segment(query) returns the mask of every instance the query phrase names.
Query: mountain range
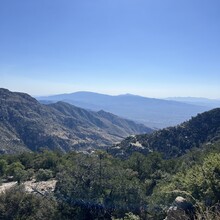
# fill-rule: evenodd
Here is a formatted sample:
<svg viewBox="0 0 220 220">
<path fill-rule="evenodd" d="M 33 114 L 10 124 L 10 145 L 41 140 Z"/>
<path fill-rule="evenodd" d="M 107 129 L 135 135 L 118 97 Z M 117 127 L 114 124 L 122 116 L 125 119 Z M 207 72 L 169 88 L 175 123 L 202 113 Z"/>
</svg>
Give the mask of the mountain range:
<svg viewBox="0 0 220 220">
<path fill-rule="evenodd" d="M 65 152 L 73 150 L 106 149 L 108 153 L 101 151 L 94 151 L 89 156 L 86 152 L 65 154 L 49 151 L 42 151 L 38 154 L 32 153 L 5 155 L 1 155 L 1 169 L 0 176 L 4 181 L 10 173 L 10 178 L 19 183 L 32 178 L 46 181 L 52 177 L 56 184 L 53 196 L 53 200 L 49 199 L 55 206 L 46 202 L 46 211 L 41 213 L 48 213 L 47 207 L 54 210 L 54 220 L 59 215 L 63 219 L 68 219 L 77 215 L 77 219 L 97 219 L 101 216 L 105 220 L 105 213 L 118 213 L 117 218 L 123 217 L 121 213 L 136 213 L 131 218 L 142 219 L 163 219 L 167 216 L 172 217 L 164 212 L 165 208 L 171 211 L 170 204 L 177 210 L 172 219 L 182 219 L 186 217 L 186 213 L 178 210 L 173 201 L 177 196 L 186 204 L 190 204 L 191 208 L 203 206 L 205 211 L 200 210 L 193 219 L 197 219 L 205 213 L 204 219 L 211 219 L 205 216 L 214 216 L 212 219 L 218 219 L 219 213 L 218 204 L 220 196 L 220 162 L 220 107 L 197 115 L 188 121 L 175 126 L 153 131 L 145 126 L 118 117 L 102 110 L 97 112 L 83 109 L 61 101 L 45 105 L 28 95 L 23 93 L 14 93 L 4 89 L 0 89 L 0 154 L 7 153 L 18 153 L 24 151 L 37 151 L 43 148 Z M 30 203 L 33 208 L 30 212 L 35 214 L 35 210 L 40 208 L 33 202 L 35 197 L 21 197 L 32 195 L 19 188 L 15 188 L 2 194 L 3 198 L 0 206 L 3 219 L 7 218 L 11 212 L 13 218 L 15 211 L 8 210 L 9 205 L 15 201 L 15 210 L 24 215 L 24 207 L 29 215 Z M 28 205 L 18 206 L 25 200 Z M 46 197 L 41 191 L 37 191 L 39 195 Z M 120 160 L 114 157 L 124 158 L 128 160 Z M 88 217 L 84 216 L 85 212 L 89 213 Z M 111 218 L 112 214 L 107 216 L 107 220 Z M 146 134 L 134 135 L 142 132 Z M 114 144 L 117 140 L 122 142 Z M 42 187 L 42 192 L 47 190 Z M 133 134 L 125 139 L 122 138 Z M 15 196 L 11 197 L 15 192 Z M 136 214 L 140 214 L 140 218 Z"/>
<path fill-rule="evenodd" d="M 204 106 L 213 108 L 217 108 L 220 107 L 220 99 L 210 99 L 206 98 L 190 97 L 171 97 L 166 99 L 167 100 L 169 100 L 181 102 L 195 105 Z"/>
<path fill-rule="evenodd" d="M 149 127 L 154 128 L 163 128 L 176 125 L 190 119 L 191 117 L 208 110 L 212 110 L 212 106 L 202 106 L 195 104 L 191 103 L 186 103 L 177 101 L 149 98 L 144 97 L 130 94 L 114 96 L 95 93 L 89 92 L 75 92 L 77 93 L 55 95 L 51 96 L 40 97 L 36 97 L 39 101 L 46 104 L 55 102 L 60 101 L 64 101 L 79 107 L 96 111 L 103 110 L 137 122 L 142 123 Z"/>
<path fill-rule="evenodd" d="M 147 133 L 152 131 L 152 129 L 129 120 L 123 119 L 113 114 L 102 111 L 95 112 L 83 109 L 64 102 L 59 102 L 47 105 L 42 104 L 28 94 L 23 93 L 11 92 L 6 89 L 0 89 L 0 149 L 1 153 L 14 153 L 24 151 L 37 151 L 41 148 L 46 148 L 54 150 L 66 151 L 93 148 L 105 148 L 115 143 L 132 134 Z"/>
</svg>

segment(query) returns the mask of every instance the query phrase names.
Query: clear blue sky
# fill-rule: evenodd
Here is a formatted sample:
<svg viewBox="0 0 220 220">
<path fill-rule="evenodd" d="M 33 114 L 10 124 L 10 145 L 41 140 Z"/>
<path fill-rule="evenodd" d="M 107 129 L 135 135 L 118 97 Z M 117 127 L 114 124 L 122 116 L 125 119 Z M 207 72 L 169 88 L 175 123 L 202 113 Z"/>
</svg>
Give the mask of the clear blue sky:
<svg viewBox="0 0 220 220">
<path fill-rule="evenodd" d="M 220 98 L 220 0 L 215 0 L 0 0 L 0 86 L 15 91 L 22 91 L 34 95 L 43 95 L 74 92 L 83 90 L 111 94 L 131 93 L 151 97 L 186 96 L 191 96 L 215 98 Z"/>
</svg>

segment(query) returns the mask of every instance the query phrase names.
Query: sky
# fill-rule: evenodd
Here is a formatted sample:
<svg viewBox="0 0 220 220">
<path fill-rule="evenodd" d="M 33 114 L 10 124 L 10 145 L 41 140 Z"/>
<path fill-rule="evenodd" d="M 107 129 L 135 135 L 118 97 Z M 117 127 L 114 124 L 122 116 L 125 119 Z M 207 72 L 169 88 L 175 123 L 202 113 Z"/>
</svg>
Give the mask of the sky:
<svg viewBox="0 0 220 220">
<path fill-rule="evenodd" d="M 83 91 L 89 91 L 114 95 L 128 93 L 150 97 L 160 98 L 165 97 L 188 96 L 214 98 L 220 98 L 220 0 L 214 0 L 36 0 L 0 0 L 0 87 L 15 91 L 25 92 L 34 95 L 45 95 Z"/>
</svg>

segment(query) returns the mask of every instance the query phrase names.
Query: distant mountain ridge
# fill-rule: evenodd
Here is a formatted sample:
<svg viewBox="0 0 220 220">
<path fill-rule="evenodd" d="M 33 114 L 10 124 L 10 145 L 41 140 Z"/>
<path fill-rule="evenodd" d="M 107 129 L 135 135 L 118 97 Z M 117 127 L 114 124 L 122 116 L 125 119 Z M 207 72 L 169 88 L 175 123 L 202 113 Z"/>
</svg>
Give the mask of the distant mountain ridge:
<svg viewBox="0 0 220 220">
<path fill-rule="evenodd" d="M 191 117 L 208 110 L 212 109 L 212 107 L 194 105 L 180 102 L 160 99 L 148 98 L 140 96 L 128 94 L 124 95 L 113 96 L 101 94 L 90 92 L 75 92 L 77 93 L 54 95 L 55 96 L 40 97 L 36 98 L 41 102 L 48 103 L 60 101 L 64 101 L 82 108 L 88 109 L 96 111 L 103 110 L 120 116 L 132 120 L 142 123 L 149 127 L 156 128 L 162 128 L 176 125 L 190 119 Z"/>
<path fill-rule="evenodd" d="M 200 97 L 202 98 L 194 97 L 168 97 L 170 98 L 166 98 L 166 100 L 170 100 L 175 101 L 182 102 L 195 105 L 211 107 L 212 108 L 216 108 L 220 107 L 220 100 L 218 99 L 212 99 L 204 98 Z"/>
<path fill-rule="evenodd" d="M 134 123 L 133 121 L 123 119 L 115 115 L 102 111 L 98 112 L 88 111 L 63 102 L 59 102 L 48 105 L 40 104 L 38 101 L 27 94 L 12 92 L 6 89 L 0 89 L 0 149 L 1 153 L 11 153 L 29 150 L 36 151 L 43 147 L 51 149 L 57 149 L 63 151 L 76 150 L 90 148 L 104 148 L 110 146 L 114 143 L 120 141 L 131 134 L 145 133 L 152 132 L 152 130 L 143 125 Z"/>
<path fill-rule="evenodd" d="M 181 156 L 194 147 L 201 147 L 202 145 L 212 143 L 220 140 L 220 107 L 197 115 L 190 120 L 181 124 L 177 126 L 163 129 L 156 131 L 151 134 L 147 134 L 132 136 L 127 138 L 120 143 L 112 147 L 109 152 L 115 155 L 126 157 L 136 151 L 141 152 L 147 154 L 151 152 L 161 152 L 165 158 L 171 158 Z"/>
</svg>

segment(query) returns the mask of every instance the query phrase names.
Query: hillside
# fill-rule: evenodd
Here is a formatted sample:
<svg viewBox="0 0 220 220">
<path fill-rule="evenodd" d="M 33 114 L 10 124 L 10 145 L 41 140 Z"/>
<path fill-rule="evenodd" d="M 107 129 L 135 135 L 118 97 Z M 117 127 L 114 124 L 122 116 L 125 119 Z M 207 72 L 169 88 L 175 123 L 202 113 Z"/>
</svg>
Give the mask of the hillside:
<svg viewBox="0 0 220 220">
<path fill-rule="evenodd" d="M 47 220 L 68 219 L 104 219 L 108 220 L 113 219 L 159 220 L 170 219 L 190 219 L 219 220 L 220 180 L 220 141 L 205 148 L 189 152 L 181 157 L 169 159 L 171 160 L 164 159 L 156 152 L 145 156 L 139 153 L 135 153 L 130 157 L 125 160 L 120 160 L 107 154 L 106 152 L 98 150 L 89 155 L 78 152 L 63 153 L 52 151 L 44 151 L 32 153 L 26 153 L 11 155 L 0 155 L 0 178 L 3 183 L 0 187 L 0 219 L 43 219 Z M 177 198 L 182 198 L 178 200 L 182 203 L 176 203 Z M 181 208 L 182 212 L 177 208 Z"/>
<path fill-rule="evenodd" d="M 180 126 L 171 127 L 163 129 L 156 131 L 151 134 L 138 135 L 129 137 L 124 140 L 119 144 L 117 144 L 108 151 L 115 155 L 119 155 L 125 157 L 136 151 L 142 152 L 146 154 L 157 151 L 162 153 L 165 158 L 177 157 L 182 155 L 194 147 L 199 147 L 204 144 L 209 144 L 216 141 L 220 139 L 220 107 L 197 115 L 190 120 L 179 125 Z"/>
<path fill-rule="evenodd" d="M 55 102 L 60 101 L 64 101 L 74 105 L 80 107 L 97 111 L 102 110 L 142 123 L 149 127 L 156 128 L 162 128 L 179 124 L 185 121 L 198 114 L 211 109 L 211 107 L 194 105 L 180 102 L 167 100 L 148 98 L 135 95 L 128 94 L 124 95 L 113 96 L 88 92 L 78 92 L 70 94 L 64 94 L 37 98 L 40 102 L 47 103 Z"/>
<path fill-rule="evenodd" d="M 132 134 L 150 132 L 153 131 L 143 125 L 139 125 L 131 121 L 120 118 L 112 114 L 101 111 L 97 112 L 88 111 L 71 105 L 66 103 L 60 102 L 54 104 L 46 105 L 40 104 L 38 101 L 27 94 L 21 93 L 11 92 L 5 89 L 0 89 L 0 140 L 1 144 L 0 147 L 1 153 L 13 153 L 27 150 L 36 151 L 40 148 L 58 149 L 62 151 L 65 151 L 99 147 L 104 148 L 110 146 L 114 143 L 120 141 L 124 138 Z"/>
<path fill-rule="evenodd" d="M 80 152 L 70 152 L 66 154 L 61 152 L 44 150 L 39 152 L 8 155 L 4 154 L 0 155 L 0 177 L 4 182 L 4 193 L 0 194 L 0 210 L 3 220 L 15 215 L 17 219 L 32 217 L 38 219 L 43 216 L 47 219 L 69 219 L 73 218 L 80 219 L 126 219 L 130 216 L 134 219 L 156 219 L 161 220 L 170 215 L 169 211 L 171 206 L 177 211 L 176 199 L 181 198 L 189 204 L 193 212 L 175 212 L 179 220 L 186 214 L 194 219 L 218 219 L 219 214 L 220 180 L 220 108 L 197 115 L 190 120 L 177 126 L 159 130 L 149 134 L 133 135 L 125 139 L 111 148 L 107 148 L 108 152 L 95 149 L 90 155 Z M 45 105 L 40 104 L 34 99 L 26 94 L 12 93 L 7 90 L 0 90 L 1 118 L 1 131 L 6 131 L 0 134 L 2 146 L 10 146 L 5 141 L 12 134 L 19 140 L 14 140 L 14 144 L 23 143 L 23 150 L 38 150 L 41 142 L 50 149 L 60 149 L 64 152 L 73 149 L 83 149 L 87 146 L 96 147 L 88 143 L 102 143 L 101 148 L 111 141 L 107 137 L 118 139 L 122 135 L 146 128 L 133 122 L 125 120 L 104 111 L 94 112 L 75 107 L 63 102 Z M 16 152 L 12 146 L 5 152 Z M 72 141 L 76 141 L 74 145 L 69 145 Z M 35 149 L 28 147 L 35 145 Z M 117 156 L 123 157 L 121 161 Z M 136 151 L 147 154 L 146 156 Z M 79 140 L 84 141 L 82 145 Z M 7 138 L 4 134 L 8 134 Z"/>
</svg>

